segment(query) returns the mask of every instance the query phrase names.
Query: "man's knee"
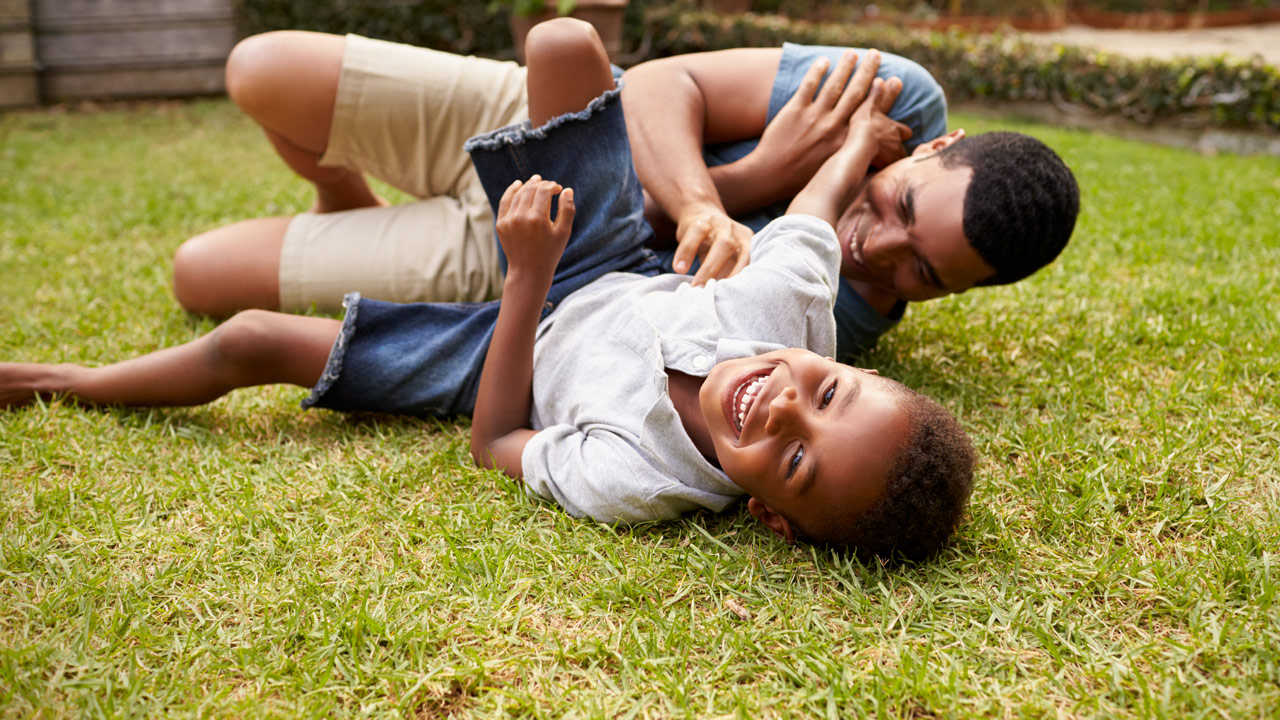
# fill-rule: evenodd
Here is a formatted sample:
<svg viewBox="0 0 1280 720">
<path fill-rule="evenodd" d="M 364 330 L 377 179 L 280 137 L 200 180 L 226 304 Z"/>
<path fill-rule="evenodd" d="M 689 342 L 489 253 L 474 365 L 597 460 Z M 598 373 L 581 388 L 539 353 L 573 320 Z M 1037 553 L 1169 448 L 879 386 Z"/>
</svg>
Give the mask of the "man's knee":
<svg viewBox="0 0 1280 720">
<path fill-rule="evenodd" d="M 561 17 L 535 25 L 528 33 L 525 44 L 526 63 L 530 64 L 561 65 L 592 57 L 604 51 L 600 38 L 591 24 L 574 18 Z"/>
<path fill-rule="evenodd" d="M 175 252 L 173 260 L 173 290 L 175 298 L 183 308 L 190 312 L 201 314 L 212 314 L 210 304 L 211 299 L 207 279 L 207 269 L 212 259 L 203 236 L 197 236 L 187 240 Z"/>
<path fill-rule="evenodd" d="M 245 112 L 253 116 L 256 110 L 272 100 L 276 60 L 287 56 L 291 35 L 290 31 L 274 31 L 247 37 L 237 43 L 228 57 L 225 70 L 227 95 Z"/>
</svg>

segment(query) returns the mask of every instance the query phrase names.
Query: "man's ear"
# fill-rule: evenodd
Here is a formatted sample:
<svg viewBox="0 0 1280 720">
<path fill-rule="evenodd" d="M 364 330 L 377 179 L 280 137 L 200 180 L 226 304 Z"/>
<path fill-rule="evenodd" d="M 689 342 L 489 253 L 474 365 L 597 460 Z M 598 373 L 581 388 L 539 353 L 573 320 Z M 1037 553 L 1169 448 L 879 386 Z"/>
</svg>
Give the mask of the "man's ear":
<svg viewBox="0 0 1280 720">
<path fill-rule="evenodd" d="M 912 152 L 912 157 L 916 158 L 920 158 L 936 152 L 950 145 L 965 136 L 965 130 L 960 128 L 949 133 L 924 142 L 917 146 Z"/>
<path fill-rule="evenodd" d="M 754 518 L 764 524 L 777 535 L 790 544 L 795 544 L 795 532 L 790 522 L 780 514 L 774 511 L 762 502 L 753 497 L 748 500 L 748 511 Z"/>
</svg>

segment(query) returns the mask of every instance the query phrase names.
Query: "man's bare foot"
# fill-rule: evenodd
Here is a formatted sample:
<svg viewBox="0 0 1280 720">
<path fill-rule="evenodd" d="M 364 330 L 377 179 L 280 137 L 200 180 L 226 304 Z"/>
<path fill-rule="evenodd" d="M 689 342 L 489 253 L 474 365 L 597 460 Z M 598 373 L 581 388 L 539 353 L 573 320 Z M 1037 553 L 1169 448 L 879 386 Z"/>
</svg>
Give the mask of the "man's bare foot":
<svg viewBox="0 0 1280 720">
<path fill-rule="evenodd" d="M 0 363 L 0 410 L 18 407 L 32 403 L 39 396 L 47 396 L 68 390 L 70 386 L 69 378 L 74 372 L 84 369 L 73 365 L 53 365 L 29 363 Z"/>
</svg>

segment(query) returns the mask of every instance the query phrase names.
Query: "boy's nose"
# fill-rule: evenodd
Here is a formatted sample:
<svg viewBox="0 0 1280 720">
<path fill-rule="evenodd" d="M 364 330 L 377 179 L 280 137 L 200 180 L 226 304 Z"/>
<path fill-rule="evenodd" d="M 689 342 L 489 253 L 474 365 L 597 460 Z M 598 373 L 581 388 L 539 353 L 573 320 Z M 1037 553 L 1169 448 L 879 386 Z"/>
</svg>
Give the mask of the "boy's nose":
<svg viewBox="0 0 1280 720">
<path fill-rule="evenodd" d="M 798 404 L 798 393 L 795 388 L 790 386 L 781 390 L 769 403 L 769 414 L 766 423 L 766 431 L 771 434 L 786 429 L 795 421 Z"/>
</svg>

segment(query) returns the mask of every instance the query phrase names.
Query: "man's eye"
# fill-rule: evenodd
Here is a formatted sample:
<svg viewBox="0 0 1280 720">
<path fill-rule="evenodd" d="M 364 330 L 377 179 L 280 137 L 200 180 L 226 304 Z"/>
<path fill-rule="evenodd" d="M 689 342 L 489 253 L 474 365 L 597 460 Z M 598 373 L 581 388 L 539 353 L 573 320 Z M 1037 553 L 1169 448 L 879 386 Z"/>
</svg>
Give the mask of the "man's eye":
<svg viewBox="0 0 1280 720">
<path fill-rule="evenodd" d="M 832 402 L 838 382 L 833 382 L 832 386 L 824 393 L 822 400 L 820 404 L 820 409 L 824 409 Z"/>
<path fill-rule="evenodd" d="M 788 479 L 792 477 L 799 466 L 804 456 L 804 448 L 800 447 L 793 456 L 789 465 L 786 476 Z"/>
</svg>

